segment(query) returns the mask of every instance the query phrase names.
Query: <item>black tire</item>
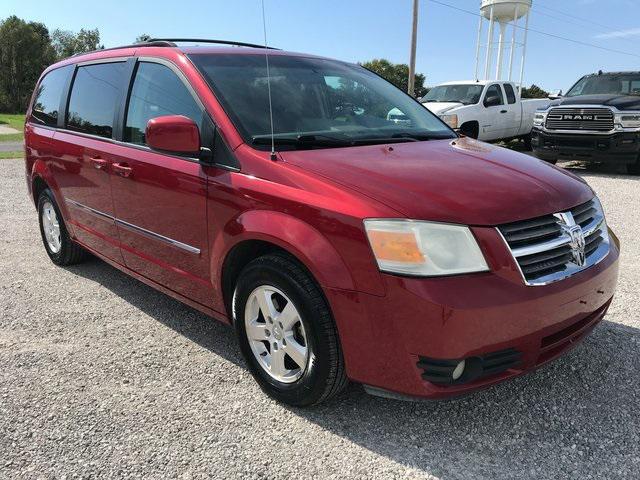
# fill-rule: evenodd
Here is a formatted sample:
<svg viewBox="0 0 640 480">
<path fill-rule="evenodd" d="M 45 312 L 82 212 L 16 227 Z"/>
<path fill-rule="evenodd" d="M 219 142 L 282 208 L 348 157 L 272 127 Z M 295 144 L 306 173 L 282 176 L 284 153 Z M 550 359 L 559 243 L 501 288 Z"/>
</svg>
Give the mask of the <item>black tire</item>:
<svg viewBox="0 0 640 480">
<path fill-rule="evenodd" d="M 322 292 L 308 271 L 294 259 L 286 254 L 275 253 L 260 257 L 249 263 L 240 274 L 233 297 L 233 309 L 236 329 L 241 350 L 252 374 L 262 389 L 268 394 L 277 400 L 293 406 L 303 407 L 320 403 L 338 394 L 347 384 L 344 361 L 336 328 L 331 312 Z M 309 353 L 306 367 L 301 377 L 292 383 L 284 383 L 272 378 L 259 363 L 250 346 L 245 326 L 245 309 L 251 293 L 257 288 L 264 285 L 275 287 L 284 293 L 291 300 L 298 311 L 306 334 Z"/>
<path fill-rule="evenodd" d="M 531 151 L 532 149 L 532 135 L 530 134 L 528 134 L 522 137 L 522 138 L 524 145 L 526 151 Z"/>
<path fill-rule="evenodd" d="M 86 251 L 71 239 L 68 232 L 59 208 L 51 191 L 47 188 L 41 192 L 38 198 L 38 218 L 41 236 L 46 251 L 49 257 L 56 265 L 65 266 L 76 264 L 84 260 L 86 256 Z M 46 238 L 43 222 L 43 207 L 47 202 L 51 204 L 55 211 L 60 229 L 60 251 L 54 252 L 50 246 Z"/>
<path fill-rule="evenodd" d="M 459 130 L 460 133 L 470 138 L 474 139 L 478 139 L 479 135 L 479 124 L 476 122 L 467 122 L 469 123 L 462 124 Z"/>
<path fill-rule="evenodd" d="M 551 164 L 554 165 L 558 162 L 558 157 L 551 156 L 547 155 L 544 154 L 534 150 L 533 152 L 535 156 L 539 159 Z"/>
<path fill-rule="evenodd" d="M 628 174 L 633 175 L 640 175 L 640 157 L 636 162 L 631 164 L 627 164 L 627 170 Z"/>
</svg>

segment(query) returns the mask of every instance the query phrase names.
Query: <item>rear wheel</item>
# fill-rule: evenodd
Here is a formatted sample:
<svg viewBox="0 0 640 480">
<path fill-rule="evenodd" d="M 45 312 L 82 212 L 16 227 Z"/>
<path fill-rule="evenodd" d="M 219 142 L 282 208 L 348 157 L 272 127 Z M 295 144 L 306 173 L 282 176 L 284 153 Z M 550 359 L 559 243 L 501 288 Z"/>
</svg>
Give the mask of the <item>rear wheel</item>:
<svg viewBox="0 0 640 480">
<path fill-rule="evenodd" d="M 40 194 L 38 200 L 38 209 L 40 230 L 44 246 L 48 255 L 56 265 L 64 266 L 79 263 L 85 258 L 86 252 L 70 238 L 59 209 L 51 191 L 45 188 Z"/>
<path fill-rule="evenodd" d="M 319 403 L 339 393 L 347 383 L 343 358 L 335 325 L 324 296 L 308 272 L 295 260 L 285 254 L 269 254 L 255 260 L 245 267 L 238 280 L 233 300 L 234 319 L 241 349 L 251 372 L 263 390 L 279 401 L 296 406 L 307 406 Z"/>
</svg>

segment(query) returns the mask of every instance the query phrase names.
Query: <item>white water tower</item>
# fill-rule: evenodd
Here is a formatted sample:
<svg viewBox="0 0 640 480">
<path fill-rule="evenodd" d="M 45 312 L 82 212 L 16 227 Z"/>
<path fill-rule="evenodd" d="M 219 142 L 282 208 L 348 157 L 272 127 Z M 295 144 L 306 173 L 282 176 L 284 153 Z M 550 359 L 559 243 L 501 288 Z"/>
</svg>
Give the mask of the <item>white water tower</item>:
<svg viewBox="0 0 640 480">
<path fill-rule="evenodd" d="M 529 17 L 532 4 L 532 0 L 481 0 L 477 42 L 475 79 L 479 78 L 479 66 L 481 49 L 485 47 L 486 51 L 484 74 L 484 79 L 502 79 L 505 49 L 509 43 L 508 80 L 512 79 L 515 52 L 517 48 L 521 48 L 520 75 L 519 85 L 521 86 L 523 80 Z M 481 44 L 483 25 L 487 19 L 489 24 L 486 44 Z M 497 60 L 494 68 L 492 64 L 493 50 L 497 50 Z M 511 38 L 508 42 L 506 37 L 510 28 L 511 32 Z M 496 23 L 498 27 L 498 40 L 495 39 Z M 518 24 L 524 18 L 524 28 Z"/>
</svg>

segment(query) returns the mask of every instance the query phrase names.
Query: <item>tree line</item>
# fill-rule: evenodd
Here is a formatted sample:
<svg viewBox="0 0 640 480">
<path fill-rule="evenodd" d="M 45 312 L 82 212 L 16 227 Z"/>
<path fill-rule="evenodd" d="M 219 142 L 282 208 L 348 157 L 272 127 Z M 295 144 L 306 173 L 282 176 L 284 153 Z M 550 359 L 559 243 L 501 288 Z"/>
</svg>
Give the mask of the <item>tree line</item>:
<svg viewBox="0 0 640 480">
<path fill-rule="evenodd" d="M 32 91 L 42 71 L 48 66 L 55 62 L 78 53 L 104 48 L 100 43 L 100 35 L 98 29 L 82 29 L 76 33 L 69 31 L 57 29 L 51 32 L 43 23 L 25 21 L 15 16 L 12 16 L 0 21 L 0 112 L 21 113 L 26 110 Z"/>
</svg>

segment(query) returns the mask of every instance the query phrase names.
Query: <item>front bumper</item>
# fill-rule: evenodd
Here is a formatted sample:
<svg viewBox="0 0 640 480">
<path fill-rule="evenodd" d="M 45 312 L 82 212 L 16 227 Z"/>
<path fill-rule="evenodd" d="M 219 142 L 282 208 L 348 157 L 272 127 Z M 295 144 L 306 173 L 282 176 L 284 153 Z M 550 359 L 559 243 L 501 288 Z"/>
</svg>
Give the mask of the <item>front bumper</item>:
<svg viewBox="0 0 640 480">
<path fill-rule="evenodd" d="M 541 159 L 554 160 L 561 158 L 622 164 L 635 163 L 638 159 L 640 152 L 640 134 L 631 132 L 621 132 L 608 135 L 587 134 L 556 133 L 535 129 L 532 132 L 532 147 L 535 154 Z"/>
<path fill-rule="evenodd" d="M 462 395 L 528 372 L 561 355 L 577 344 L 605 315 L 614 293 L 617 282 L 619 245 L 613 240 L 610 252 L 603 261 L 569 278 L 544 286 L 526 287 L 513 264 L 492 259 L 492 271 L 488 273 L 429 279 L 383 275 L 386 291 L 385 297 L 335 290 L 327 292 L 338 326 L 349 378 L 365 385 L 374 391 L 413 397 L 438 399 Z M 470 358 L 490 358 L 494 353 L 513 350 L 519 352 L 518 363 L 508 369 L 467 382 L 443 385 L 427 381 L 424 368 L 425 358 L 448 360 Z M 502 247 L 497 244 L 489 247 L 495 251 Z"/>
</svg>

